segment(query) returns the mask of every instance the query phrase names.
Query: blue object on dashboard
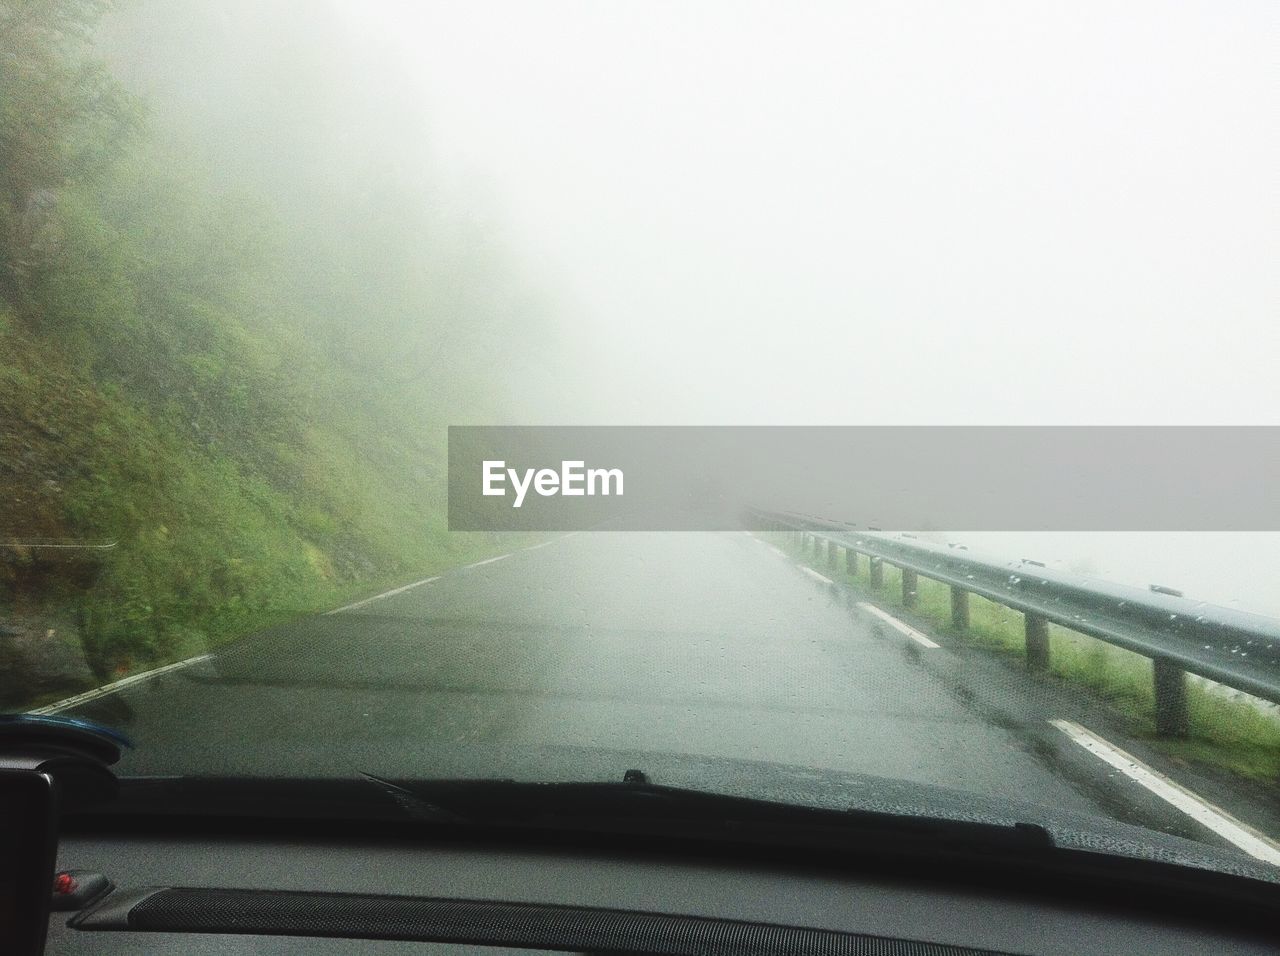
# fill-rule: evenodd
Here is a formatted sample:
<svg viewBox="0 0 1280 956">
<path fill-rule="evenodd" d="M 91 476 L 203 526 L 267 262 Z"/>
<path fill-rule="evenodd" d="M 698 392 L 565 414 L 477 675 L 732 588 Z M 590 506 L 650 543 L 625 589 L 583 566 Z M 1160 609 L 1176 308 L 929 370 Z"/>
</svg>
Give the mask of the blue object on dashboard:
<svg viewBox="0 0 1280 956">
<path fill-rule="evenodd" d="M 0 748 L 16 740 L 24 739 L 33 743 L 55 743 L 60 740 L 84 746 L 96 744 L 95 750 L 104 751 L 98 755 L 107 763 L 117 762 L 121 748 L 133 749 L 133 743 L 125 734 L 113 728 L 81 718 L 52 715 L 22 714 L 0 714 Z"/>
</svg>

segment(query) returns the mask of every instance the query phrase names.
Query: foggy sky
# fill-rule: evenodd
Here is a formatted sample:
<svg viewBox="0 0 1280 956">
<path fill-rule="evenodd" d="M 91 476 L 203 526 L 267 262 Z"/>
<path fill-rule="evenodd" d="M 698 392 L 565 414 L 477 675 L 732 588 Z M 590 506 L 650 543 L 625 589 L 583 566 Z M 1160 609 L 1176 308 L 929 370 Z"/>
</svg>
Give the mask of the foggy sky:
<svg viewBox="0 0 1280 956">
<path fill-rule="evenodd" d="M 417 79 L 443 167 L 492 219 L 558 305 L 563 362 L 533 395 L 522 382 L 522 423 L 1277 423 L 1278 302 L 1277 89 L 1273 52 L 1279 21 L 1274 4 L 1256 3 L 783 3 L 343 2 L 354 29 L 401 48 Z"/>
<path fill-rule="evenodd" d="M 400 50 L 418 81 L 441 165 L 550 297 L 559 318 L 558 366 L 513 386 L 517 424 L 1280 424 L 1276 369 L 1280 368 L 1279 87 L 1273 54 L 1280 9 L 1269 3 L 775 3 L 411 2 L 342 0 L 355 32 Z M 1280 535 L 972 536 L 975 544 L 1134 582 L 1176 585 L 1204 599 L 1280 613 L 1274 586 Z"/>
</svg>

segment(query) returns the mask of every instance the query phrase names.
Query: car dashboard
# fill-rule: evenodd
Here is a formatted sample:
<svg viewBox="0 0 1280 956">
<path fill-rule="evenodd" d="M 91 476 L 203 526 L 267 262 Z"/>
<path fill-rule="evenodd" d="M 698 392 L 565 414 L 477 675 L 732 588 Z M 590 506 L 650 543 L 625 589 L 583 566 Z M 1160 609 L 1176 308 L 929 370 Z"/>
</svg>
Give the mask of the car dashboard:
<svg viewBox="0 0 1280 956">
<path fill-rule="evenodd" d="M 908 956 L 995 953 L 1077 956 L 1088 954 L 1259 954 L 1275 952 L 1275 940 L 1262 925 L 1219 918 L 1212 911 L 1160 912 L 1119 899 L 1110 906 L 1029 883 L 1016 890 L 946 880 L 878 876 L 823 859 L 744 857 L 691 846 L 519 845 L 387 835 L 358 838 L 318 833 L 239 834 L 222 830 L 208 833 L 74 833 L 63 835 L 58 858 L 59 870 L 106 876 L 115 889 L 83 910 L 53 912 L 45 951 L 53 956 L 135 954 L 516 952 L 523 950 L 616 953 L 848 953 Z"/>
</svg>

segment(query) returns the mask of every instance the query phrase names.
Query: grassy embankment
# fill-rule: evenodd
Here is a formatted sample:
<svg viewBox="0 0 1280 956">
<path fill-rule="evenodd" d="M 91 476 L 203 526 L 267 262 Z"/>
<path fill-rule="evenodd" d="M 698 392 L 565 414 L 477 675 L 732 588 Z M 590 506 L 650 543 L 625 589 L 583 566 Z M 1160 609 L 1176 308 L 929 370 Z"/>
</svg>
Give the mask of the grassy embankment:
<svg viewBox="0 0 1280 956">
<path fill-rule="evenodd" d="M 271 97 L 320 87 L 320 77 L 299 73 L 291 84 L 264 83 L 237 109 L 199 97 L 176 103 L 122 85 L 96 56 L 92 37 L 100 4 L 57 0 L 35 7 L 0 2 L 0 435 L 0 709 L 27 707 L 197 653 L 288 618 L 327 608 L 498 550 L 493 536 L 449 534 L 445 527 L 445 430 L 450 420 L 485 421 L 498 414 L 506 359 L 537 353 L 515 330 L 521 290 L 475 231 L 442 224 L 428 184 L 400 175 L 412 143 L 399 125 L 390 144 L 366 128 L 386 106 L 381 97 L 347 104 L 327 125 L 310 122 L 302 103 Z M 236 130 L 203 139 L 186 134 L 242 114 L 251 129 L 274 131 L 264 140 Z M 116 542 L 86 566 L 86 552 L 32 549 L 30 542 Z M 237 62 L 234 31 L 208 39 L 234 48 L 224 57 L 202 50 L 213 63 Z M 355 128 L 358 156 L 341 152 Z"/>
<path fill-rule="evenodd" d="M 385 434 L 373 441 L 351 436 L 360 429 L 330 422 L 307 427 L 298 446 L 282 446 L 272 467 L 255 467 L 234 449 L 203 445 L 116 386 L 105 385 L 43 337 L 30 335 L 7 310 L 0 310 L 0 413 L 6 445 L 5 490 L 11 506 L 5 538 L 117 542 L 112 550 L 92 555 L 97 572 L 89 584 L 61 571 L 82 555 L 9 547 L 5 574 L 14 585 L 0 602 L 0 618 L 19 624 L 34 620 L 54 631 L 62 657 L 82 655 L 88 670 L 74 669 L 9 684 L 3 707 L 35 706 L 103 682 L 211 649 L 244 634 L 494 552 L 501 544 L 490 536 L 447 534 L 438 490 L 414 478 L 407 459 L 427 467 L 442 462 L 442 449 L 388 447 Z M 38 651 L 47 661 L 55 656 L 46 647 Z"/>
</svg>

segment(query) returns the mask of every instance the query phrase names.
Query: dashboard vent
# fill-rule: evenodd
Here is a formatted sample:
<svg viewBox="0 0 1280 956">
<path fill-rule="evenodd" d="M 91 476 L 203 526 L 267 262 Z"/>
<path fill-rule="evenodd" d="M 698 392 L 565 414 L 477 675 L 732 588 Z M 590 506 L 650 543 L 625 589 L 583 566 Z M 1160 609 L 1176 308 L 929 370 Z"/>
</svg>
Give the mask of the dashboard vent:
<svg viewBox="0 0 1280 956">
<path fill-rule="evenodd" d="M 342 893 L 199 888 L 153 888 L 113 894 L 97 907 L 79 915 L 69 924 L 80 930 L 269 935 L 457 943 L 610 954 L 652 954 L 656 956 L 895 956 L 995 956 L 992 951 L 834 931 L 703 917 L 532 903 Z"/>
</svg>

